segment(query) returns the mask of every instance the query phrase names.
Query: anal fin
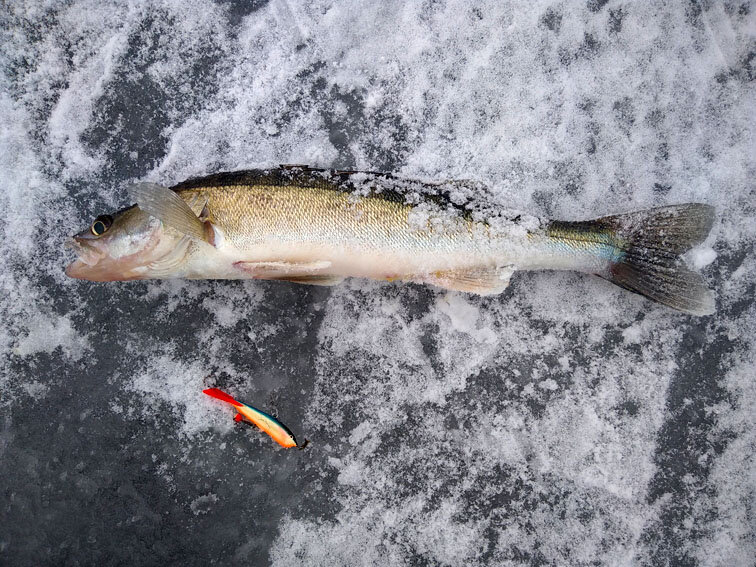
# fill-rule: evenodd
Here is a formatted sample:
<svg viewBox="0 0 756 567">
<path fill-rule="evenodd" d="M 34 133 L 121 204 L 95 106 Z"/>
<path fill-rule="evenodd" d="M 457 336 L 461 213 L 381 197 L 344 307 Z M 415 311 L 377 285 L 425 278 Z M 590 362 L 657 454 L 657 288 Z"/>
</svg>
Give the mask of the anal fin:
<svg viewBox="0 0 756 567">
<path fill-rule="evenodd" d="M 483 267 L 435 272 L 422 278 L 424 283 L 451 290 L 459 291 L 481 295 L 492 295 L 502 293 L 509 284 L 510 278 L 515 269 L 511 266 L 502 266 L 498 267 Z"/>
</svg>

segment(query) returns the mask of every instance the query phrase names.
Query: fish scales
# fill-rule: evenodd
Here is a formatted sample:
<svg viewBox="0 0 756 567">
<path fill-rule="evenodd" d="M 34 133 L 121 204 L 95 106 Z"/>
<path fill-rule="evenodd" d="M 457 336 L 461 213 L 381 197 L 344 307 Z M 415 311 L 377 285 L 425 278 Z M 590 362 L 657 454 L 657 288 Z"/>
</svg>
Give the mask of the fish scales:
<svg viewBox="0 0 756 567">
<path fill-rule="evenodd" d="M 207 206 L 210 218 L 237 250 L 254 251 L 257 259 L 268 260 L 284 259 L 290 262 L 303 262 L 316 256 L 333 264 L 332 275 L 357 275 L 387 279 L 418 279 L 427 271 L 443 271 L 480 265 L 495 266 L 488 227 L 483 223 L 474 223 L 467 215 L 447 214 L 441 205 L 451 203 L 434 194 L 435 219 L 444 221 L 435 225 L 430 220 L 418 223 L 411 219 L 417 208 L 407 202 L 397 190 L 383 190 L 380 184 L 385 178 L 363 177 L 362 190 L 368 187 L 367 194 L 359 195 L 360 189 L 345 176 L 338 176 L 336 182 L 318 175 L 300 175 L 284 172 L 278 175 L 248 175 L 212 177 L 173 187 L 185 201 L 197 203 L 196 208 Z M 429 187 L 413 182 L 408 188 L 427 192 Z M 391 263 L 380 274 L 375 271 L 376 263 Z M 299 245 L 282 252 L 280 244 Z M 460 209 L 450 206 L 455 213 Z"/>
<path fill-rule="evenodd" d="M 206 203 L 214 221 L 226 234 L 230 241 L 242 249 L 275 238 L 290 241 L 310 241 L 333 245 L 335 238 L 359 244 L 367 248 L 379 249 L 389 244 L 422 250 L 447 247 L 451 249 L 466 236 L 473 237 L 472 222 L 463 220 L 446 231 L 439 231 L 429 227 L 419 228 L 411 225 L 412 206 L 374 195 L 354 199 L 349 192 L 313 187 L 262 185 L 235 185 L 177 190 L 185 200 Z"/>
</svg>

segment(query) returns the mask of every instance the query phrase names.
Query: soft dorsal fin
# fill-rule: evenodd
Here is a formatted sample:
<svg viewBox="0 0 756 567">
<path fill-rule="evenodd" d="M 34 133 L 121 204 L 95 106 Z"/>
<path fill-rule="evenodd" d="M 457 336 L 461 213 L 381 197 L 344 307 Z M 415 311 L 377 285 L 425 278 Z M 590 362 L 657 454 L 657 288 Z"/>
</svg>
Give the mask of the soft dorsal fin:
<svg viewBox="0 0 756 567">
<path fill-rule="evenodd" d="M 167 225 L 196 240 L 204 242 L 208 241 L 207 234 L 204 223 L 200 220 L 185 201 L 175 192 L 159 184 L 144 182 L 132 185 L 128 188 L 128 192 L 132 199 L 135 200 L 140 209 L 157 218 Z"/>
</svg>

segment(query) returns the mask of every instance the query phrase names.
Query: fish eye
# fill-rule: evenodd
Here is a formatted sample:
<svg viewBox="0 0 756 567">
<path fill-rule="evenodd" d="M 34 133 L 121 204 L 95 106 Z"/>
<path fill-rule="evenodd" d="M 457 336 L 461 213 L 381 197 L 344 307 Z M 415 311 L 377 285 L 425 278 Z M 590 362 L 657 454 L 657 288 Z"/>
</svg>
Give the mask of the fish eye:
<svg viewBox="0 0 756 567">
<path fill-rule="evenodd" d="M 100 236 L 108 230 L 112 224 L 113 220 L 111 216 L 107 215 L 98 216 L 92 224 L 90 228 L 91 233 L 95 236 Z"/>
</svg>

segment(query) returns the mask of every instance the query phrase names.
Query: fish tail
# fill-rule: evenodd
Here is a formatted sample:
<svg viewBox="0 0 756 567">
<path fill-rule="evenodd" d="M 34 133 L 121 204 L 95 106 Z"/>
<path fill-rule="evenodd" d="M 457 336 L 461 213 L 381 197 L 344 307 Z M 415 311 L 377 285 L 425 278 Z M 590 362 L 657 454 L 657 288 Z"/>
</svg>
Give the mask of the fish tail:
<svg viewBox="0 0 756 567">
<path fill-rule="evenodd" d="M 210 388 L 208 389 L 204 389 L 202 392 L 214 398 L 218 399 L 236 406 L 243 405 L 237 401 L 229 395 L 219 389 L 215 388 Z"/>
<path fill-rule="evenodd" d="M 596 245 L 600 241 L 600 254 L 607 259 L 605 267 L 596 274 L 623 288 L 680 311 L 694 315 L 708 315 L 715 311 L 714 297 L 700 274 L 689 269 L 681 259 L 681 255 L 704 240 L 710 231 L 714 218 L 714 208 L 699 202 L 662 207 L 605 217 L 585 222 L 556 222 L 549 225 L 548 232 L 558 236 L 566 231 L 577 231 L 592 235 L 592 244 Z"/>
</svg>

